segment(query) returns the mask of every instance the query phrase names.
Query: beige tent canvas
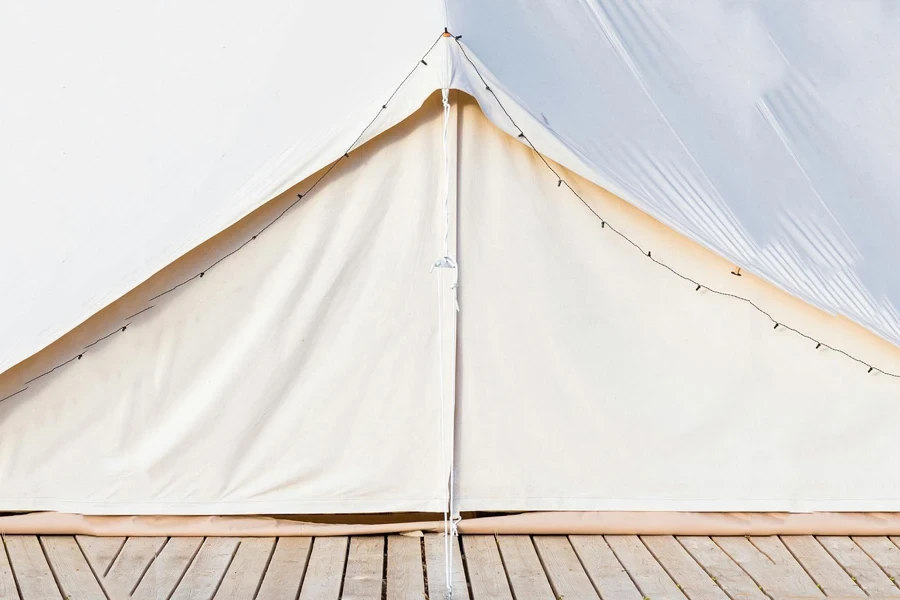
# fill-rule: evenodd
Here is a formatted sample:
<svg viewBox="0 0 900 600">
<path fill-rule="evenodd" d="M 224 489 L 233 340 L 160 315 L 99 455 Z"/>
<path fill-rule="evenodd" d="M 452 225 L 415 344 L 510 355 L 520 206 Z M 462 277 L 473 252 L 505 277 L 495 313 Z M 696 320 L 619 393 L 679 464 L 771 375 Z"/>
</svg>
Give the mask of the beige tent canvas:
<svg viewBox="0 0 900 600">
<path fill-rule="evenodd" d="M 430 269 L 443 254 L 441 171 L 443 113 L 439 97 L 341 162 L 313 192 L 294 204 L 314 175 L 167 268 L 46 350 L 4 375 L 4 389 L 14 390 L 32 376 L 74 354 L 82 357 L 33 382 L 2 404 L 4 509 L 107 514 L 288 514 L 443 511 L 448 500 L 447 481 L 452 451 L 458 511 L 632 510 L 699 511 L 885 510 L 891 492 L 874 472 L 889 470 L 895 436 L 886 422 L 879 437 L 876 417 L 893 403 L 895 383 L 786 330 L 774 330 L 753 307 L 683 281 L 601 226 L 592 209 L 670 266 L 715 289 L 748 297 L 783 321 L 887 365 L 897 357 L 893 347 L 845 320 L 824 314 L 748 274 L 736 278 L 733 266 L 579 176 L 554 165 L 586 202 L 560 186 L 538 156 L 490 124 L 471 97 L 453 94 L 449 117 L 452 257 L 460 264 L 458 289 L 454 270 Z M 264 234 L 256 233 L 293 204 Z M 86 345 L 110 332 L 119 332 L 85 350 Z"/>
<path fill-rule="evenodd" d="M 142 174 L 105 167 L 122 196 L 61 159 L 53 166 L 79 196 L 100 189 L 80 214 L 65 205 L 55 213 L 65 267 L 46 236 L 31 268 L 18 256 L 3 277 L 24 291 L 9 303 L 11 317 L 34 295 L 26 318 L 7 320 L 0 399 L 0 511 L 96 515 L 199 516 L 531 513 L 864 512 L 900 511 L 900 482 L 890 475 L 900 439 L 892 416 L 900 387 L 891 273 L 876 278 L 869 265 L 890 248 L 891 203 L 877 201 L 891 182 L 869 179 L 870 231 L 828 197 L 859 174 L 833 139 L 804 155 L 788 94 L 808 90 L 794 76 L 815 43 L 802 39 L 781 49 L 793 67 L 769 68 L 770 55 L 752 57 L 762 76 L 744 91 L 760 123 L 737 108 L 724 131 L 711 126 L 708 146 L 682 132 L 697 122 L 682 100 L 659 89 L 674 74 L 645 69 L 675 63 L 691 74 L 716 65 L 689 61 L 698 50 L 685 42 L 665 60 L 631 24 L 670 25 L 660 45 L 698 28 L 716 30 L 713 48 L 739 20 L 773 36 L 787 35 L 776 16 L 709 5 L 687 24 L 661 6 L 646 11 L 600 2 L 594 15 L 605 35 L 588 34 L 575 7 L 554 13 L 553 36 L 521 37 L 544 7 L 511 19 L 506 45 L 490 42 L 491 9 L 460 5 L 425 36 L 414 25 L 441 17 L 410 9 L 398 25 L 376 10 L 372 22 L 413 32 L 376 48 L 378 71 L 351 82 L 362 41 L 317 65 L 304 63 L 302 81 L 283 84 L 291 99 L 318 85 L 317 98 L 299 106 L 285 104 L 273 70 L 240 102 L 226 97 L 212 121 L 191 121 L 183 138 L 169 122 L 148 159 Z M 205 87 L 189 87 L 199 99 L 237 88 L 192 41 L 180 40 L 197 52 L 187 64 L 211 69 Z M 567 31 L 593 46 L 580 72 L 563 40 Z M 298 43 L 309 52 L 355 38 L 343 29 L 337 41 L 320 32 Z M 156 134 L 146 125 L 107 135 L 135 146 Z M 712 70 L 702 85 L 718 85 L 725 103 L 741 86 Z M 221 36 L 253 25 L 224 10 Z M 647 101 L 671 131 L 661 136 L 643 116 Z M 762 141 L 789 148 L 790 169 L 778 162 Z M 536 81 L 573 81 L 562 99 Z M 340 20 L 322 6 L 309 13 L 329 24 Z M 818 194 L 819 204 L 808 204 L 797 177 Z M 792 195 L 790 203 L 773 201 L 768 185 Z M 818 91 L 820 104 L 834 109 L 837 96 Z M 29 223 L 30 206 L 6 212 Z M 77 156 L 106 156 L 109 145 Z M 227 63 L 244 68 L 226 44 Z M 529 64 L 530 84 L 514 67 Z M 32 270 L 51 263 L 45 280 Z M 231 122 L 228 134 L 207 128 Z M 187 74 L 174 67 L 165 82 Z"/>
</svg>

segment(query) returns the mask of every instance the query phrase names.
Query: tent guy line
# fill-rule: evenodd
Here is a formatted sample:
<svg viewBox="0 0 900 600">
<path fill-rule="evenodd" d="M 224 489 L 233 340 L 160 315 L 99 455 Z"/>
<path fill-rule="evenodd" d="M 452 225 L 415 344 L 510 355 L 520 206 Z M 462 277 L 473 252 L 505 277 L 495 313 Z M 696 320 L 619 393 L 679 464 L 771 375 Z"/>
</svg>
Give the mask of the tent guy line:
<svg viewBox="0 0 900 600">
<path fill-rule="evenodd" d="M 869 368 L 868 373 L 876 372 L 898 379 L 900 375 L 883 370 L 845 351 L 830 345 L 781 322 L 748 298 L 714 289 L 678 272 L 670 266 L 653 257 L 651 251 L 646 251 L 637 243 L 616 228 L 594 210 L 584 199 L 559 173 L 536 147 L 513 118 L 467 53 L 460 41 L 462 35 L 453 35 L 445 28 L 394 90 L 344 153 L 333 162 L 313 183 L 305 192 L 299 193 L 294 201 L 255 235 L 199 273 L 151 298 L 151 302 L 198 278 L 203 278 L 208 271 L 255 240 L 319 185 L 343 159 L 348 158 L 350 153 L 404 85 L 420 66 L 429 66 L 425 59 L 430 54 L 442 37 L 453 38 L 463 56 L 473 69 L 485 88 L 489 92 L 515 129 L 519 132 L 517 137 L 524 140 L 557 179 L 557 188 L 565 185 L 600 222 L 602 230 L 608 228 L 658 265 L 680 278 L 696 286 L 696 291 L 706 290 L 714 294 L 743 301 L 768 318 L 774 325 L 773 329 L 784 328 L 816 344 L 815 350 L 825 347 Z M 152 305 L 124 319 L 124 325 L 89 344 L 77 355 L 26 381 L 25 386 L 82 357 L 86 350 L 108 338 L 125 331 L 133 318 L 156 307 Z M 25 391 L 28 386 L 0 399 L 1 403 Z"/>
<path fill-rule="evenodd" d="M 552 166 L 545 157 L 535 146 L 510 114 L 497 95 L 484 78 L 478 68 L 468 55 L 459 40 L 460 36 L 454 38 L 464 57 L 471 66 L 484 86 L 487 92 L 489 92 L 515 129 L 519 132 L 517 137 L 523 139 L 544 164 L 554 175 L 557 179 L 557 187 L 565 186 L 600 221 L 602 229 L 608 228 L 658 265 L 680 278 L 696 286 L 695 291 L 699 292 L 704 289 L 714 294 L 743 301 L 768 318 L 774 324 L 773 331 L 780 327 L 791 331 L 816 344 L 816 350 L 823 347 L 839 353 L 852 360 L 869 368 L 868 373 L 875 371 L 894 378 L 900 378 L 900 374 L 891 373 L 883 370 L 838 348 L 832 346 L 778 320 L 750 299 L 742 296 L 714 289 L 695 280 L 677 271 L 670 266 L 653 257 L 650 250 L 644 250 L 639 244 L 617 229 L 598 213 L 584 199 Z M 740 275 L 740 268 L 731 274 Z"/>
</svg>

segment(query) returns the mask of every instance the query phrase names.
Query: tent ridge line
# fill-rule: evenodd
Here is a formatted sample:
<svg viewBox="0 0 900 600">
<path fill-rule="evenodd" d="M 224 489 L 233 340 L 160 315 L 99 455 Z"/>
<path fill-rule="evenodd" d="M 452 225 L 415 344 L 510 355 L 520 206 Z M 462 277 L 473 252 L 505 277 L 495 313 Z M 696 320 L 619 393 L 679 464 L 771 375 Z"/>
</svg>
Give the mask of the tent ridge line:
<svg viewBox="0 0 900 600">
<path fill-rule="evenodd" d="M 557 187 L 565 186 L 601 223 L 601 229 L 608 228 L 652 261 L 678 277 L 696 286 L 695 291 L 699 292 L 704 289 L 714 294 L 735 299 L 746 303 L 765 316 L 774 324 L 773 330 L 780 328 L 786 329 L 816 344 L 816 351 L 823 347 L 838 353 L 868 368 L 867 373 L 877 372 L 890 377 L 900 379 L 900 374 L 889 372 L 873 365 L 841 349 L 828 344 L 780 321 L 749 298 L 715 289 L 677 271 L 667 264 L 652 256 L 651 251 L 647 250 L 616 228 L 607 220 L 595 211 L 573 187 L 559 173 L 536 147 L 511 115 L 487 82 L 458 39 L 454 38 L 464 57 L 471 66 L 481 82 L 518 133 L 517 137 L 524 140 L 546 167 L 557 179 Z"/>
<path fill-rule="evenodd" d="M 463 36 L 452 36 L 445 27 L 421 57 L 416 61 L 415 65 L 394 89 L 386 101 L 384 101 L 374 116 L 365 126 L 343 154 L 336 159 L 320 177 L 316 179 L 306 191 L 297 194 L 297 198 L 286 208 L 254 235 L 239 246 L 196 274 L 151 298 L 148 302 L 153 301 L 196 279 L 203 278 L 208 271 L 249 244 L 281 218 L 321 183 L 341 161 L 348 157 L 365 134 L 385 110 L 396 95 L 420 66 L 427 66 L 425 59 L 433 50 L 441 39 L 445 37 L 450 37 L 457 41 Z M 81 360 L 86 350 L 114 335 L 125 331 L 133 318 L 152 309 L 156 305 L 151 305 L 126 318 L 122 326 L 90 343 L 78 354 L 25 382 L 23 388 L 1 399 L 2 402 L 26 391 L 28 384 L 39 379 L 76 360 Z"/>
</svg>

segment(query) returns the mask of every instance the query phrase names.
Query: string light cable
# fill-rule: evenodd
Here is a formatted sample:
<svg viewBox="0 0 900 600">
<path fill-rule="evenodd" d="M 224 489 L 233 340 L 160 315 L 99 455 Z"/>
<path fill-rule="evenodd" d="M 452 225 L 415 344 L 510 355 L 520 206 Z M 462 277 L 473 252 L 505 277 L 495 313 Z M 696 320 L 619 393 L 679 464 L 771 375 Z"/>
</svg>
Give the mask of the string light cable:
<svg viewBox="0 0 900 600">
<path fill-rule="evenodd" d="M 233 250 L 218 259 L 200 272 L 152 297 L 148 302 L 152 302 L 195 280 L 203 278 L 205 274 L 229 257 L 241 250 L 250 243 L 255 240 L 299 203 L 302 199 L 316 189 L 319 185 L 335 168 L 341 161 L 349 157 L 351 151 L 355 150 L 357 145 L 366 133 L 387 108 L 390 103 L 417 70 L 428 66 L 426 59 L 445 35 L 446 31 L 440 33 L 411 70 L 405 76 L 343 154 L 335 161 L 303 192 L 297 194 L 297 198 L 280 213 L 255 234 Z M 1 399 L 0 403 L 24 392 L 28 389 L 28 385 L 70 363 L 81 359 L 87 350 L 99 343 L 117 334 L 125 332 L 133 319 L 156 306 L 152 304 L 146 308 L 126 318 L 123 325 L 85 346 L 77 355 L 30 379 L 23 384 L 23 388 Z"/>
<path fill-rule="evenodd" d="M 889 372 L 875 366 L 839 348 L 832 346 L 780 321 L 749 298 L 715 289 L 699 282 L 692 278 L 677 271 L 667 264 L 652 256 L 652 251 L 646 250 L 640 245 L 611 224 L 592 207 L 559 173 L 536 147 L 514 119 L 485 79 L 475 63 L 471 59 L 460 41 L 461 36 L 455 36 L 454 40 L 458 46 L 463 56 L 475 72 L 487 92 L 491 95 L 498 106 L 518 133 L 517 137 L 523 140 L 540 159 L 546 167 L 557 178 L 557 187 L 565 186 L 600 222 L 602 229 L 608 229 L 627 242 L 653 262 L 681 279 L 694 285 L 697 292 L 704 290 L 714 294 L 744 302 L 769 319 L 776 329 L 782 328 L 792 332 L 816 344 L 815 349 L 825 348 L 838 353 L 866 367 L 869 374 L 876 372 L 894 378 L 900 378 L 900 374 Z M 741 276 L 740 269 L 738 268 L 731 274 Z"/>
<path fill-rule="evenodd" d="M 446 29 L 439 34 L 431 45 L 394 90 L 344 153 L 327 168 L 304 192 L 299 193 L 293 202 L 255 234 L 233 250 L 220 258 L 198 273 L 151 298 L 152 302 L 195 280 L 203 278 L 207 272 L 255 240 L 299 203 L 306 196 L 316 189 L 321 182 L 329 175 L 342 160 L 346 159 L 366 133 L 386 109 L 396 95 L 418 69 L 428 66 L 427 59 L 442 37 L 450 37 L 456 43 L 465 59 L 473 69 L 486 90 L 492 97 L 517 132 L 517 137 L 525 142 L 557 180 L 557 187 L 565 186 L 601 223 L 601 228 L 610 230 L 658 265 L 677 277 L 695 286 L 695 291 L 705 290 L 711 293 L 744 302 L 766 317 L 773 325 L 773 329 L 785 329 L 816 344 L 815 349 L 826 348 L 866 367 L 868 373 L 878 373 L 894 378 L 900 378 L 900 374 L 884 370 L 837 347 L 833 346 L 779 320 L 749 298 L 715 289 L 679 272 L 653 256 L 651 251 L 647 250 L 615 227 L 595 210 L 559 173 L 536 147 L 511 115 L 470 57 L 460 41 L 462 37 L 449 34 Z M 81 359 L 86 351 L 97 344 L 119 333 L 125 332 L 134 318 L 156 307 L 152 304 L 146 308 L 126 318 L 124 324 L 84 347 L 78 354 L 25 382 L 23 388 L 1 399 L 1 403 L 28 390 L 28 385 L 70 363 Z"/>
</svg>

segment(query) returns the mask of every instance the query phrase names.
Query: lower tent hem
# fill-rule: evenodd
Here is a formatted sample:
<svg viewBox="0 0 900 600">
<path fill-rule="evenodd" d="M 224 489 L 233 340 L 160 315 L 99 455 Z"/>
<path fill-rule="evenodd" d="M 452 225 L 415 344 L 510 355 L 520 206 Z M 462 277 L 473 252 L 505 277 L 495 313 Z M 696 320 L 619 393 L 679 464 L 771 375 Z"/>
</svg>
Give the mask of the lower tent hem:
<svg viewBox="0 0 900 600">
<path fill-rule="evenodd" d="M 890 536 L 900 535 L 900 513 L 822 512 L 795 513 L 570 511 L 566 512 L 532 512 L 483 516 L 483 513 L 464 514 L 457 527 L 461 534 L 628 535 L 866 535 Z M 444 522 L 441 514 L 415 513 L 376 515 L 219 516 L 183 515 L 88 515 L 54 512 L 33 512 L 0 516 L 0 533 L 7 535 L 25 534 L 37 535 L 146 536 L 228 536 L 251 537 L 328 536 L 403 534 L 413 535 L 444 532 Z"/>
</svg>

